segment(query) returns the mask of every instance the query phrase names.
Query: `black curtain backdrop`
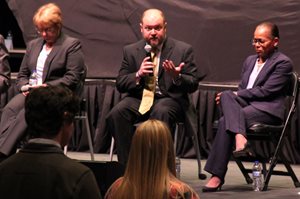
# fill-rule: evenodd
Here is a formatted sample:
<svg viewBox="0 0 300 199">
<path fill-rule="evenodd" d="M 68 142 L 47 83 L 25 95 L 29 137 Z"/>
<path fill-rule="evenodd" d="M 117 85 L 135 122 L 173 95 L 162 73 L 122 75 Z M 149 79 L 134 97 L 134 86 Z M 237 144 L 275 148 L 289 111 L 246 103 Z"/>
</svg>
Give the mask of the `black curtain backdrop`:
<svg viewBox="0 0 300 199">
<path fill-rule="evenodd" d="M 168 35 L 187 42 L 193 45 L 200 74 L 206 74 L 197 91 L 191 95 L 197 111 L 198 131 L 201 155 L 205 159 L 209 152 L 214 138 L 213 123 L 219 116 L 217 107 L 214 102 L 216 92 L 226 89 L 236 89 L 236 83 L 239 79 L 242 63 L 247 56 L 254 53 L 250 42 L 256 25 L 263 21 L 270 21 L 275 23 L 279 26 L 281 35 L 280 50 L 289 56 L 294 62 L 295 70 L 300 73 L 300 45 L 298 37 L 300 32 L 300 0 L 228 0 L 224 1 L 218 0 L 174 0 L 170 1 L 162 0 L 88 0 L 84 1 L 68 0 L 52 0 L 60 6 L 63 12 L 63 31 L 72 36 L 79 38 L 82 43 L 86 61 L 89 70 L 84 90 L 84 95 L 87 100 L 87 105 L 91 128 L 96 152 L 108 152 L 111 137 L 106 130 L 105 117 L 113 106 L 121 100 L 121 95 L 115 90 L 114 79 L 118 72 L 122 58 L 122 49 L 124 45 L 140 40 L 139 20 L 142 13 L 146 8 L 155 7 L 164 10 L 168 24 Z M 7 4 L 13 13 L 22 32 L 25 43 L 38 36 L 32 23 L 32 18 L 37 8 L 51 1 L 41 0 L 6 0 Z M 284 152 L 291 163 L 300 163 L 300 137 L 298 132 L 299 126 L 299 108 L 298 108 L 289 128 L 290 134 L 286 139 L 288 144 L 284 148 Z M 78 123 L 70 146 L 71 150 L 83 151 L 88 149 L 85 129 Z M 181 135 L 177 153 L 185 157 L 195 157 L 191 139 Z M 9 91 L 0 95 L 0 110 L 17 93 L 13 85 Z M 264 156 L 270 152 L 272 146 L 258 145 L 258 151 Z M 10 26 L 10 22 L 0 19 L 1 24 Z M 12 27 L 5 29 L 15 31 Z"/>
<path fill-rule="evenodd" d="M 83 96 L 85 97 L 87 101 L 86 105 L 94 147 L 94 151 L 97 153 L 108 153 L 109 151 L 111 140 L 111 135 L 107 132 L 105 119 L 111 108 L 119 102 L 122 97 L 115 87 L 115 83 L 114 80 L 104 79 L 87 79 L 85 83 Z M 237 89 L 236 84 L 206 84 L 200 83 L 198 90 L 191 95 L 191 101 L 194 105 L 197 111 L 197 115 L 198 129 L 197 129 L 199 145 L 202 158 L 207 158 L 212 145 L 215 133 L 213 122 L 219 118 L 219 113 L 218 108 L 214 102 L 216 93 L 225 89 Z M 300 164 L 300 139 L 298 131 L 300 124 L 299 120 L 300 114 L 299 108 L 298 107 L 294 115 L 288 128 L 289 134 L 285 139 L 286 143 L 284 144 L 283 151 L 289 162 L 296 164 Z M 85 151 L 89 150 L 87 138 L 86 130 L 81 120 L 75 123 L 76 125 L 75 131 L 69 145 L 69 150 L 76 151 Z M 177 150 L 177 156 L 188 158 L 195 158 L 195 153 L 192 140 L 188 135 L 191 133 L 185 131 L 178 137 Z M 274 151 L 274 147 L 269 144 L 258 142 L 253 145 L 255 151 L 262 157 L 269 156 L 272 151 Z M 13 78 L 12 85 L 7 92 L 0 94 L 0 109 L 18 92 L 15 86 L 15 82 Z M 300 107 L 300 97 L 296 106 Z"/>
<path fill-rule="evenodd" d="M 281 34 L 280 50 L 291 57 L 295 64 L 295 70 L 300 71 L 300 42 L 298 38 L 300 34 L 300 0 L 229 0 L 224 1 L 216 0 L 174 0 L 170 1 L 162 0 L 88 0 L 84 1 L 74 0 L 51 0 L 61 7 L 63 14 L 64 31 L 68 34 L 79 38 L 82 42 L 87 64 L 89 68 L 88 77 L 99 77 L 104 78 L 115 77 L 119 69 L 122 57 L 122 46 L 134 42 L 141 38 L 139 27 L 139 20 L 144 9 L 154 7 L 162 9 L 165 13 L 168 24 L 168 35 L 187 42 L 193 45 L 200 73 L 208 76 L 203 80 L 216 82 L 239 80 L 242 62 L 248 55 L 254 53 L 250 42 L 255 26 L 262 21 L 266 20 L 278 24 Z M 5 0 L 12 11 L 22 31 L 25 43 L 37 36 L 31 19 L 38 7 L 50 1 L 42 0 Z"/>
</svg>

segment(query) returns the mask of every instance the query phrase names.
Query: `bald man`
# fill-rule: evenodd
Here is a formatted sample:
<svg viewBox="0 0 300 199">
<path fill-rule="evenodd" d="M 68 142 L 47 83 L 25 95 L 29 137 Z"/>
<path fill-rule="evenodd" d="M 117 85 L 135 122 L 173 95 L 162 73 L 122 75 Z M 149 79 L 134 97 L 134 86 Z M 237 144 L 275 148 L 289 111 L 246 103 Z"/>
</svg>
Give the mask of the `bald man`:
<svg viewBox="0 0 300 199">
<path fill-rule="evenodd" d="M 135 43 L 125 46 L 123 50 L 123 59 L 116 82 L 116 85 L 120 93 L 127 93 L 126 97 L 119 102 L 111 111 L 107 118 L 108 129 L 114 137 L 116 142 L 118 158 L 119 162 L 126 164 L 134 129 L 134 123 L 141 120 L 149 118 L 161 120 L 167 124 L 172 130 L 177 121 L 182 120 L 189 105 L 188 94 L 194 92 L 198 87 L 197 68 L 195 62 L 193 50 L 190 44 L 167 37 L 167 23 L 164 15 L 162 11 L 157 9 L 148 9 L 143 13 L 140 24 L 140 28 L 143 39 Z M 154 76 L 154 98 L 153 103 L 150 109 L 142 112 L 140 107 L 143 93 L 148 92 L 145 88 L 148 87 L 147 81 Z M 149 53 L 155 54 L 154 62 Z"/>
</svg>

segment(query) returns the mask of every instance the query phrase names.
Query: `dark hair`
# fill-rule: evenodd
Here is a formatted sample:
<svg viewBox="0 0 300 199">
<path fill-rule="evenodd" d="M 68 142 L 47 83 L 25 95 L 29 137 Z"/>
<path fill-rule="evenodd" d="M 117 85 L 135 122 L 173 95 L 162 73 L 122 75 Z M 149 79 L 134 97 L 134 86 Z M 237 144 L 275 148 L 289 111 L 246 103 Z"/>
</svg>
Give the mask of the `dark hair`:
<svg viewBox="0 0 300 199">
<path fill-rule="evenodd" d="M 30 137 L 35 137 L 52 138 L 56 136 L 64 123 L 72 123 L 76 114 L 79 110 L 79 99 L 73 94 L 71 90 L 65 87 L 61 86 L 48 86 L 46 87 L 41 87 L 33 89 L 28 95 L 25 100 L 25 118 L 28 125 L 28 132 Z"/>
</svg>

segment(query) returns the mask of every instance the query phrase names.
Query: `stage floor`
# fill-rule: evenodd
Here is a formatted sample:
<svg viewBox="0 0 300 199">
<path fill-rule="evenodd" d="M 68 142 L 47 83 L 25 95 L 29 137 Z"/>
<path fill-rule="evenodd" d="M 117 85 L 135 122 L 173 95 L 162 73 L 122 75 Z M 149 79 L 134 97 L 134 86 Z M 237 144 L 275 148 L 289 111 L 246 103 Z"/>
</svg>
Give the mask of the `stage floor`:
<svg viewBox="0 0 300 199">
<path fill-rule="evenodd" d="M 247 184 L 238 167 L 235 162 L 231 161 L 228 167 L 228 171 L 226 176 L 225 183 L 222 188 L 222 191 L 214 193 L 202 193 L 201 188 L 206 184 L 207 180 L 199 180 L 197 177 L 197 164 L 196 159 L 181 159 L 181 179 L 195 189 L 195 190 L 199 195 L 201 199 L 226 199 L 239 198 L 272 199 L 276 198 L 287 199 L 291 199 L 300 198 L 300 188 L 295 188 L 291 178 L 286 176 L 272 176 L 269 184 L 268 191 L 262 192 L 255 192 L 252 190 L 252 186 Z M 68 156 L 71 158 L 81 160 L 90 160 L 90 154 L 82 152 L 68 152 Z M 95 160 L 100 161 L 109 161 L 109 154 L 95 154 Z M 300 178 L 300 165 L 292 165 L 293 169 L 298 176 L 296 177 Z M 283 168 L 283 165 L 279 164 L 274 168 Z M 202 167 L 204 167 L 206 161 L 202 159 Z M 247 166 L 251 166 L 253 163 L 246 163 Z M 210 176 L 208 173 L 204 172 L 208 177 Z M 116 155 L 114 155 L 114 160 L 116 160 Z"/>
</svg>

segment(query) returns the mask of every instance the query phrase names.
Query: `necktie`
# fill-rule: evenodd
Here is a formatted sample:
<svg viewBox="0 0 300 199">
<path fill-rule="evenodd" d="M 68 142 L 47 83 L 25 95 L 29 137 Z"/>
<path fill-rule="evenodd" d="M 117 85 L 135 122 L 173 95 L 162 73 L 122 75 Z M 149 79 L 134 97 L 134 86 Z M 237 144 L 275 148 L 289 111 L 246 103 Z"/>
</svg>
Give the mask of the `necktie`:
<svg viewBox="0 0 300 199">
<path fill-rule="evenodd" d="M 151 76 L 149 75 L 145 77 L 145 87 L 143 90 L 143 94 L 141 102 L 139 109 L 139 111 L 142 115 L 149 111 L 152 105 L 153 105 L 155 90 L 155 84 L 157 73 L 157 58 L 156 53 L 151 53 L 152 58 L 154 66 L 153 71 L 153 75 Z"/>
</svg>

